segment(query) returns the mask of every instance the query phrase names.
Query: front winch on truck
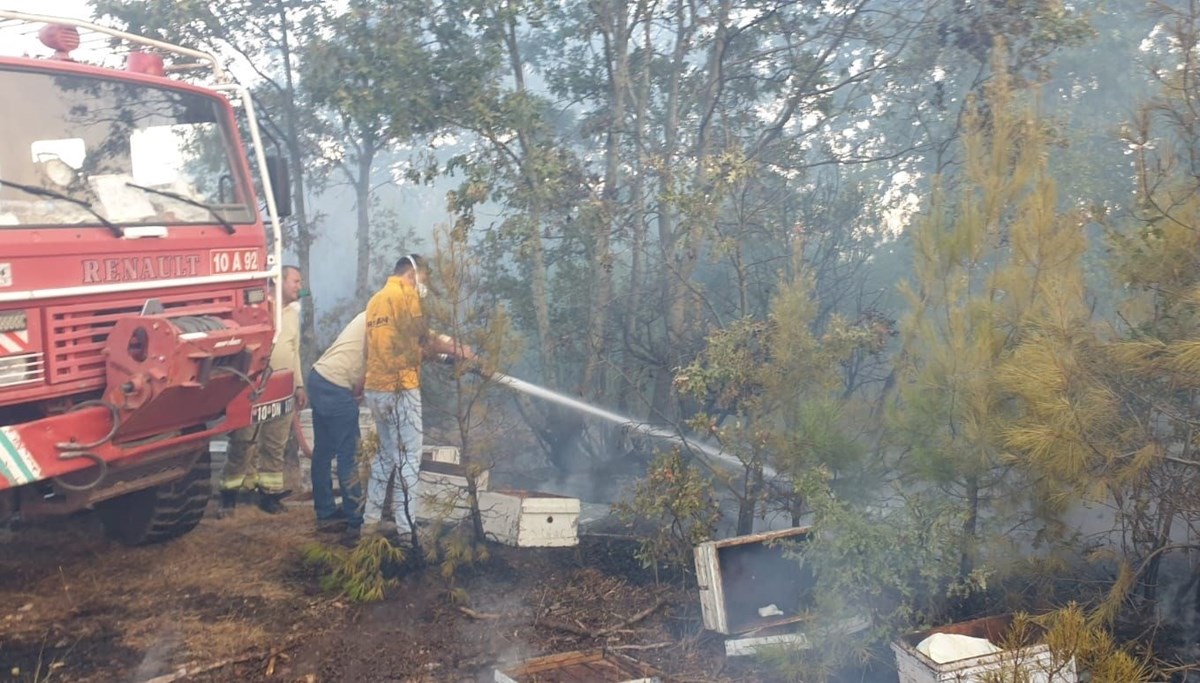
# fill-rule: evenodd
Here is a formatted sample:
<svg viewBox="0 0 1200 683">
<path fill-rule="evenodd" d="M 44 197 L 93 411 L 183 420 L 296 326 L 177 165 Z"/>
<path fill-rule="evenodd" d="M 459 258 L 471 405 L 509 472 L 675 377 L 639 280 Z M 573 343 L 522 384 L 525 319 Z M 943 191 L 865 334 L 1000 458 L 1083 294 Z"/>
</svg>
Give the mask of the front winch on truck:
<svg viewBox="0 0 1200 683">
<path fill-rule="evenodd" d="M 4 140 L 0 150 L 0 525 L 18 518 L 69 513 L 94 505 L 110 536 L 131 545 L 171 539 L 196 527 L 211 496 L 209 441 L 251 423 L 293 397 L 292 374 L 266 370 L 279 316 L 280 216 L 288 213 L 287 167 L 264 153 L 249 92 L 231 81 L 215 56 L 81 21 L 0 10 L 0 35 L 8 46 L 35 37 L 55 54 L 46 58 L 0 56 L 0 126 Z M 234 108 L 243 112 L 272 232 L 266 232 Z M 98 65 L 76 61 L 71 53 L 82 47 L 102 50 Z"/>
</svg>

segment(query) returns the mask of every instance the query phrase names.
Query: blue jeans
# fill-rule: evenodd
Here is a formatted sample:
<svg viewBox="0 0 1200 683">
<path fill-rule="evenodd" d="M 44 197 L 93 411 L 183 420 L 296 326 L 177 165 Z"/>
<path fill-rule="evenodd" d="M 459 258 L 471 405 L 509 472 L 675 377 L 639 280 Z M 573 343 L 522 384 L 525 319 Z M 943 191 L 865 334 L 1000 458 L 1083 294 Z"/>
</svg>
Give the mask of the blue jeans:
<svg viewBox="0 0 1200 683">
<path fill-rule="evenodd" d="M 356 460 L 356 455 L 359 438 L 359 406 L 352 392 L 329 381 L 313 369 L 308 376 L 307 389 L 312 409 L 314 439 L 311 474 L 314 506 L 318 520 L 327 519 L 335 515 L 337 510 L 333 490 L 331 466 L 334 456 L 337 461 L 337 474 L 342 490 L 342 505 L 349 527 L 359 528 L 362 524 L 362 495 Z"/>
<path fill-rule="evenodd" d="M 366 524 L 378 523 L 381 519 L 389 479 L 395 475 L 392 487 L 393 517 L 400 535 L 411 532 L 410 519 L 416 519 L 418 505 L 417 486 L 423 441 L 422 436 L 422 410 L 420 389 L 392 392 L 366 391 L 366 398 L 374 418 L 379 438 L 379 452 L 372 462 L 364 517 Z"/>
</svg>

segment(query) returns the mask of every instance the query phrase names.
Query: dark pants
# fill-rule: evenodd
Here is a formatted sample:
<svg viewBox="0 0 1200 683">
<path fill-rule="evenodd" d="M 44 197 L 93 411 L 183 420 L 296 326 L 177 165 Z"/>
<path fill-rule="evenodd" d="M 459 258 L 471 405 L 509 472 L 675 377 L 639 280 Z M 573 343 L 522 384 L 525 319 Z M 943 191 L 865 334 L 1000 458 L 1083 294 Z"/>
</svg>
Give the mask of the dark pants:
<svg viewBox="0 0 1200 683">
<path fill-rule="evenodd" d="M 312 409 L 314 441 L 312 449 L 312 467 L 311 472 L 314 506 L 318 520 L 327 519 L 335 515 L 337 510 L 332 486 L 331 463 L 336 455 L 338 479 L 342 490 L 342 505 L 350 527 L 362 527 L 362 490 L 356 462 L 356 455 L 359 438 L 359 406 L 351 391 L 332 383 L 313 369 L 309 375 L 306 387 Z"/>
</svg>

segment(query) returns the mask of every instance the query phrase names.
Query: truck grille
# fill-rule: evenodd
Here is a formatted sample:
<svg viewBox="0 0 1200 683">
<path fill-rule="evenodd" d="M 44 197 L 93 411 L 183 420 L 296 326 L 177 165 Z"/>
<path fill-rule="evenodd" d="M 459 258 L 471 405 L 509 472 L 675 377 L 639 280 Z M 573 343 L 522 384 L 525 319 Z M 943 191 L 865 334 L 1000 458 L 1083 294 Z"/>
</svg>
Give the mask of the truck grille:
<svg viewBox="0 0 1200 683">
<path fill-rule="evenodd" d="M 4 356 L 0 356 L 0 388 L 15 386 L 41 381 L 45 374 L 45 366 L 43 353 L 39 352 Z"/>
<path fill-rule="evenodd" d="M 103 378 L 105 370 L 103 351 L 110 330 L 120 318 L 140 315 L 146 299 L 100 302 L 52 307 L 47 309 L 48 335 L 48 378 L 51 383 Z M 157 297 L 169 316 L 196 315 L 218 315 L 230 313 L 236 304 L 233 291 L 200 295 L 181 295 Z"/>
</svg>

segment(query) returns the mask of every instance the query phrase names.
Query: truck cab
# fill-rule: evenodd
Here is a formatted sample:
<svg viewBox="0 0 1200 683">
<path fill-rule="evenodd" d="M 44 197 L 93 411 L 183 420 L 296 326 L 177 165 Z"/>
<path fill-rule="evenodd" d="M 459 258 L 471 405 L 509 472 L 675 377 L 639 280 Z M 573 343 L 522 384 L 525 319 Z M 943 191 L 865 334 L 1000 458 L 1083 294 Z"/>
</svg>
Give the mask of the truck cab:
<svg viewBox="0 0 1200 683">
<path fill-rule="evenodd" d="M 279 312 L 280 218 L 287 213 L 286 171 L 264 152 L 249 91 L 233 82 L 214 56 L 84 22 L 0 10 L 0 36 L 34 36 L 53 54 L 45 58 L 0 55 L 0 125 L 5 141 L 0 147 L 0 520 L 97 508 L 110 534 L 127 543 L 146 543 L 174 537 L 197 525 L 210 496 L 208 441 L 278 411 L 294 392 L 291 374 L 267 370 Z M 82 46 L 100 46 L 104 63 L 90 63 L 71 54 Z M 254 158 L 247 157 L 234 107 L 242 114 Z"/>
</svg>

